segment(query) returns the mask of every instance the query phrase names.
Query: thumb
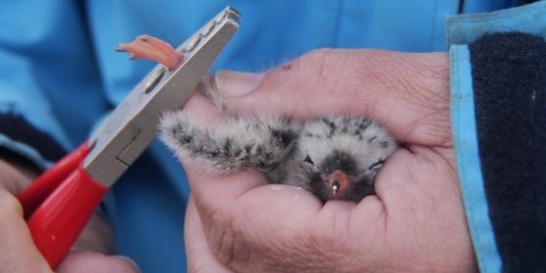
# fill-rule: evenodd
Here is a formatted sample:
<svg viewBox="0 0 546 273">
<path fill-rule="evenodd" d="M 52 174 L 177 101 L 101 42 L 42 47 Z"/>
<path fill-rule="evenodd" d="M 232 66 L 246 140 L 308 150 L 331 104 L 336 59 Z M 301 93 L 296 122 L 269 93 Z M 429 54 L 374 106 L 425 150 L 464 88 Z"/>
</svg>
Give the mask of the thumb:
<svg viewBox="0 0 546 273">
<path fill-rule="evenodd" d="M 17 199 L 6 190 L 0 187 L 0 224 L 0 257 L 0 272 L 4 273 L 27 272 L 52 272 L 49 266 L 38 250 L 35 246 L 22 215 L 22 208 Z"/>
<path fill-rule="evenodd" d="M 446 53 L 430 53 L 424 54 L 393 52 L 373 50 L 355 50 L 323 49 L 310 52 L 283 66 L 269 70 L 263 74 L 244 74 L 225 71 L 220 71 L 215 77 L 213 87 L 213 97 L 218 98 L 225 108 L 239 112 L 281 113 L 300 118 L 309 118 L 340 114 L 344 115 L 357 114 L 369 116 L 386 125 L 399 140 L 408 143 L 434 145 L 450 143 L 448 58 Z"/>
</svg>

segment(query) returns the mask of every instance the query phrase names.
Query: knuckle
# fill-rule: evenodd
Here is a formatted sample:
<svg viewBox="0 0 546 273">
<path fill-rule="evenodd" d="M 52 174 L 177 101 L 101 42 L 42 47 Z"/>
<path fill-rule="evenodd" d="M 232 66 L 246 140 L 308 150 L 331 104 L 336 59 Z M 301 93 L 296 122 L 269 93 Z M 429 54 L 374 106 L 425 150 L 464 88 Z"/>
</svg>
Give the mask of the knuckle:
<svg viewBox="0 0 546 273">
<path fill-rule="evenodd" d="M 336 52 L 331 48 L 321 48 L 319 49 L 314 49 L 303 55 L 299 58 L 301 62 L 305 63 L 314 64 L 320 64 L 324 63 L 326 59 L 332 56 Z"/>
<path fill-rule="evenodd" d="M 14 196 L 6 190 L 2 188 L 0 188 L 0 219 L 8 217 L 13 217 L 14 214 L 21 215 L 22 215 L 23 211 L 22 207 L 20 203 L 15 196 Z"/>
<path fill-rule="evenodd" d="M 322 69 L 322 68 L 334 51 L 328 48 L 324 48 L 320 49 L 316 49 L 308 52 L 277 68 L 270 70 L 266 73 L 266 77 L 288 76 L 293 75 L 301 76 L 304 75 L 311 75 Z"/>
<path fill-rule="evenodd" d="M 216 210 L 208 213 L 206 217 L 205 231 L 209 246 L 213 254 L 220 263 L 231 269 L 241 272 L 248 266 L 251 248 L 247 244 L 244 235 L 247 231 L 243 232 L 235 220 L 221 210 Z"/>
</svg>

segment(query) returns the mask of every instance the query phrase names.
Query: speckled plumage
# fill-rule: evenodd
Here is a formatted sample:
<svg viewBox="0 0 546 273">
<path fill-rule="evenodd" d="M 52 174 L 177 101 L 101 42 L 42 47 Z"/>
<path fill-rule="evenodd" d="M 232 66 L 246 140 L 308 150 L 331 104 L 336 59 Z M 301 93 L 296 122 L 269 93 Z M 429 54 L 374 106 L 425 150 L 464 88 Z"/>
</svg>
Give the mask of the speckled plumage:
<svg viewBox="0 0 546 273">
<path fill-rule="evenodd" d="M 372 120 L 362 116 L 344 117 L 340 116 L 328 117 L 302 122 L 284 117 L 227 115 L 222 124 L 208 125 L 196 118 L 182 111 L 166 113 L 161 123 L 162 139 L 181 159 L 190 157 L 202 163 L 209 172 L 226 173 L 247 169 L 262 171 L 271 182 L 303 187 L 313 193 L 322 201 L 333 199 L 360 201 L 364 196 L 374 194 L 373 181 L 377 173 L 386 159 L 398 146 L 393 137 L 381 126 Z"/>
</svg>

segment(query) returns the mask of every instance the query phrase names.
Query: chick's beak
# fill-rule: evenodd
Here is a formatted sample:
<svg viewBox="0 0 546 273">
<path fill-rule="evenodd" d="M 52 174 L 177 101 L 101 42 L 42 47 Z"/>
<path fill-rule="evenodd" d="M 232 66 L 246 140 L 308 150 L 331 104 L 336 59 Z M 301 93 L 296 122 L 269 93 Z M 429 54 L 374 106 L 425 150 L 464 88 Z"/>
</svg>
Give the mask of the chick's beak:
<svg viewBox="0 0 546 273">
<path fill-rule="evenodd" d="M 344 195 L 352 183 L 347 177 L 346 174 L 339 170 L 336 170 L 326 178 L 325 183 L 326 183 L 326 187 L 329 191 L 329 193 L 333 199 L 335 199 L 339 198 Z"/>
</svg>

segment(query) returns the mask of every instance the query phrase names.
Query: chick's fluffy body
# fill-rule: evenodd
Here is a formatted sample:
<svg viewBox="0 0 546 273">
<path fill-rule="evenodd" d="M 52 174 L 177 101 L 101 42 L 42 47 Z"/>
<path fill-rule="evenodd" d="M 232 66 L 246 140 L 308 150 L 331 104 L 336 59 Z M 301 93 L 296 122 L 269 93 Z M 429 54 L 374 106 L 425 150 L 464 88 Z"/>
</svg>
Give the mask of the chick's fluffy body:
<svg viewBox="0 0 546 273">
<path fill-rule="evenodd" d="M 374 193 L 373 182 L 377 173 L 385 160 L 397 147 L 396 141 L 382 126 L 368 118 L 361 116 L 344 117 L 340 116 L 328 117 L 302 122 L 285 117 L 228 115 L 222 123 L 211 125 L 182 111 L 166 113 L 161 124 L 162 138 L 181 160 L 190 158 L 202 165 L 206 171 L 218 173 L 228 173 L 240 170 L 257 170 L 265 174 L 271 182 L 302 187 L 310 191 L 323 201 L 338 199 L 358 201 L 367 195 Z M 352 183 L 349 189 L 339 196 L 332 197 L 330 185 L 324 182 L 337 170 L 342 171 Z"/>
</svg>

